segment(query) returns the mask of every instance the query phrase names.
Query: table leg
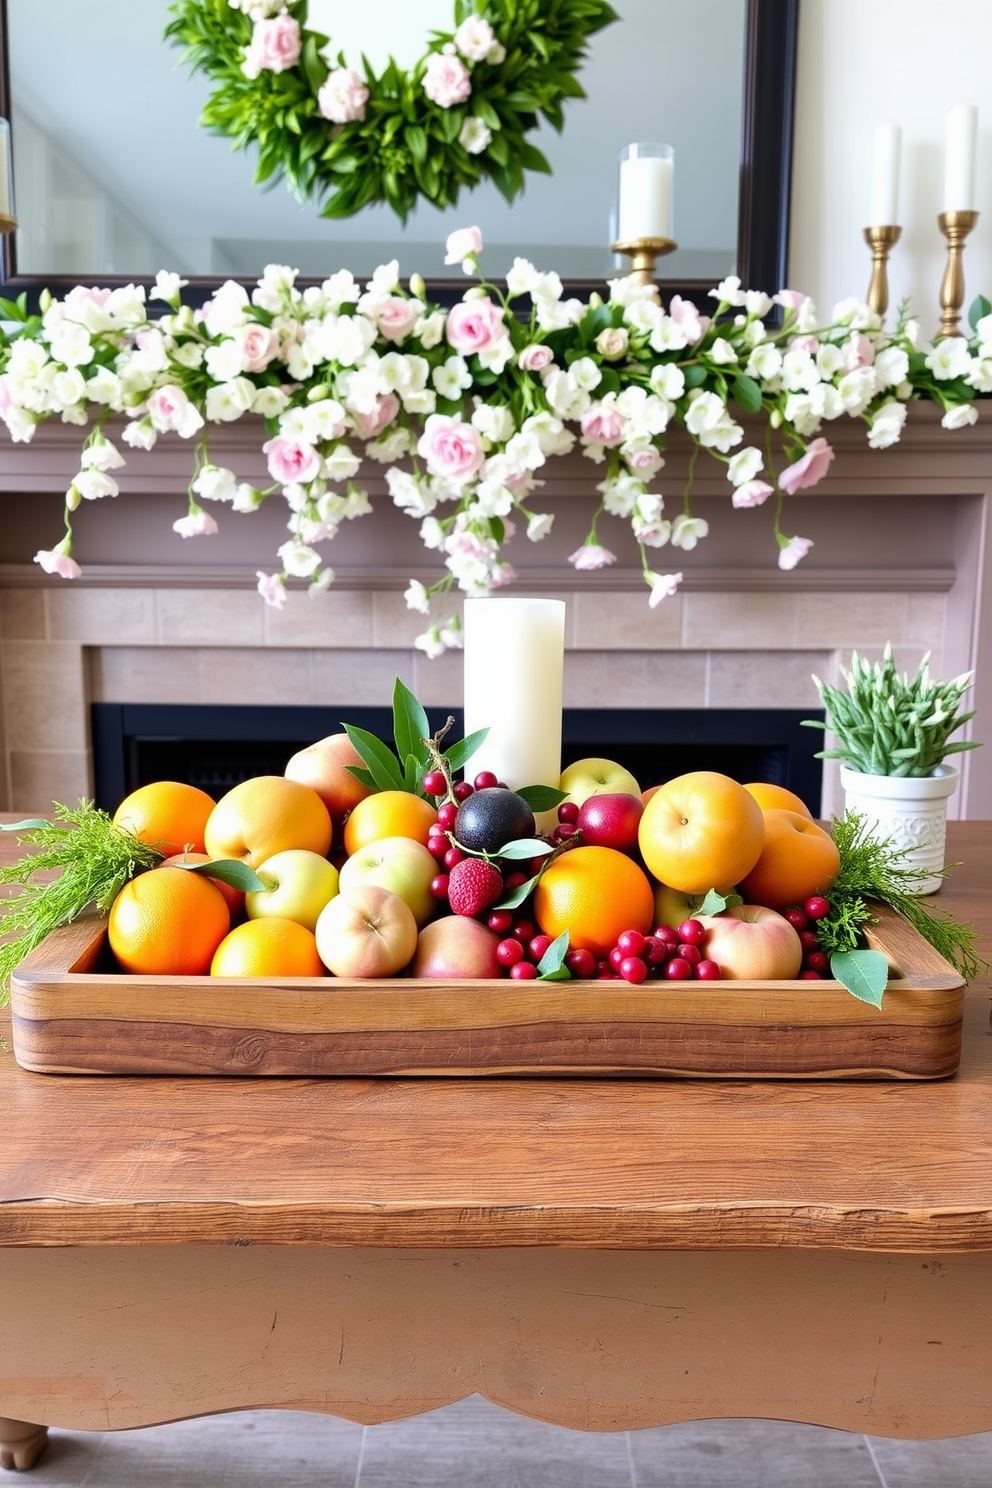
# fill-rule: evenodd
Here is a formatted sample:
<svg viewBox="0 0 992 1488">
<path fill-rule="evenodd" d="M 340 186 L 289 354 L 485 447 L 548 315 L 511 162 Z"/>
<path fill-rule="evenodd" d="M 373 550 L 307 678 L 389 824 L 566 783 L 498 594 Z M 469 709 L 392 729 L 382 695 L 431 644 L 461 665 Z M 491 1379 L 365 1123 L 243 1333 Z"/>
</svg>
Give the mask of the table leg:
<svg viewBox="0 0 992 1488">
<path fill-rule="evenodd" d="M 48 1438 L 48 1427 L 10 1418 L 0 1416 L 0 1468 L 26 1471 L 33 1466 L 45 1449 Z"/>
</svg>

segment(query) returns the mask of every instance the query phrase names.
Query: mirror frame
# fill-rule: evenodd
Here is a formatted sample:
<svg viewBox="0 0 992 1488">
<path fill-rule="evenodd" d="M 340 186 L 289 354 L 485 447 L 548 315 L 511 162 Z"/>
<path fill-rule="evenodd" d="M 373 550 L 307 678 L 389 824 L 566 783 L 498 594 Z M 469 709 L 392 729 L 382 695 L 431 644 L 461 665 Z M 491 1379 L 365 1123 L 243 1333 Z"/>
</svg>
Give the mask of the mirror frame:
<svg viewBox="0 0 992 1488">
<path fill-rule="evenodd" d="M 744 286 L 774 292 L 786 284 L 790 205 L 799 0 L 746 0 L 744 76 L 737 256 L 736 271 Z M 43 276 L 17 272 L 15 235 L 4 236 L 0 256 L 0 288 L 8 298 L 25 292 L 32 307 L 43 287 L 60 297 L 81 280 L 80 274 Z M 11 98 L 6 0 L 0 0 L 0 115 L 9 119 Z M 664 297 L 677 293 L 692 299 L 705 298 L 712 283 L 704 279 L 658 280 Z M 428 296 L 445 305 L 461 298 L 461 282 L 452 278 L 427 281 Z M 194 306 L 209 297 L 221 280 L 210 276 L 192 276 L 183 298 Z M 585 298 L 603 285 L 603 279 L 566 279 L 565 293 Z M 152 284 L 152 276 L 98 275 L 101 285 Z M 317 279 L 299 279 L 301 284 L 318 283 Z"/>
</svg>

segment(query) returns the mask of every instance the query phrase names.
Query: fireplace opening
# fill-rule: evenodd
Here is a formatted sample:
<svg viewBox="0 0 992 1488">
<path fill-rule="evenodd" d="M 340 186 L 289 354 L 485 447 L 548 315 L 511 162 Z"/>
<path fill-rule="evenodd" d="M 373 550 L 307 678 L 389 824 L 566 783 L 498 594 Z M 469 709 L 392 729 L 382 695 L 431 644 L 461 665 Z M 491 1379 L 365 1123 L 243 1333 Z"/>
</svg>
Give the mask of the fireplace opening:
<svg viewBox="0 0 992 1488">
<path fill-rule="evenodd" d="M 391 741 L 391 709 L 384 707 L 290 707 L 96 703 L 91 705 L 96 804 L 111 813 L 130 790 L 159 779 L 181 780 L 195 785 L 217 798 L 244 779 L 261 774 L 281 774 L 291 754 L 320 738 L 341 729 L 344 720 Z M 822 763 L 814 757 L 823 735 L 800 726 L 803 718 L 824 718 L 823 710 L 759 709 L 564 709 L 562 766 L 586 757 L 608 758 L 628 768 L 644 789 L 691 770 L 716 770 L 743 782 L 760 780 L 781 785 L 799 795 L 816 817 L 821 811 Z M 449 713 L 456 721 L 449 738 L 462 737 L 461 709 L 427 708 L 432 731 L 442 727 Z"/>
</svg>

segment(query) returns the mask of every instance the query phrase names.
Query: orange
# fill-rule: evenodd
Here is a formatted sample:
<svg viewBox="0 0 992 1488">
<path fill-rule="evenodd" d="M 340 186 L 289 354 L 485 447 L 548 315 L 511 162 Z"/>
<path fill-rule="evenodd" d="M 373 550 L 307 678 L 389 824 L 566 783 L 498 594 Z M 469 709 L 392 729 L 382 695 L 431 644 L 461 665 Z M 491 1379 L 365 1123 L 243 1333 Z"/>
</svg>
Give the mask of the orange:
<svg viewBox="0 0 992 1488">
<path fill-rule="evenodd" d="M 113 817 L 113 824 L 123 828 L 140 840 L 157 848 L 166 856 L 180 853 L 187 847 L 194 851 L 202 851 L 204 847 L 204 829 L 215 803 L 207 793 L 187 783 L 160 780 L 138 788 L 122 801 Z"/>
<path fill-rule="evenodd" d="M 237 920 L 245 917 L 245 893 L 223 882 L 218 878 L 209 877 L 209 881 L 218 888 L 228 905 L 232 924 Z M 203 864 L 211 861 L 209 855 L 204 852 L 187 851 L 182 853 L 173 854 L 166 858 L 160 866 L 165 867 L 185 863 Z"/>
<path fill-rule="evenodd" d="M 755 865 L 741 883 L 741 892 L 746 901 L 779 910 L 798 905 L 811 895 L 826 893 L 833 884 L 840 867 L 839 851 L 830 834 L 807 816 L 795 811 L 771 808 L 764 812 L 765 832 L 764 845 Z"/>
<path fill-rule="evenodd" d="M 206 824 L 205 847 L 211 858 L 236 858 L 254 868 L 279 851 L 302 848 L 326 856 L 332 841 L 331 818 L 322 799 L 310 786 L 279 776 L 264 775 L 250 778 L 236 785 L 218 801 Z"/>
<path fill-rule="evenodd" d="M 315 936 L 311 930 L 294 921 L 273 917 L 250 920 L 236 927 L 219 943 L 209 968 L 211 976 L 234 977 L 323 977 L 325 969 L 317 952 Z"/>
<path fill-rule="evenodd" d="M 111 906 L 108 923 L 108 938 L 112 951 L 124 969 L 132 973 L 154 975 L 205 975 L 216 949 L 228 931 L 230 922 L 228 907 L 219 889 L 204 876 L 173 867 L 159 867 L 141 874 L 123 886 Z"/>
<path fill-rule="evenodd" d="M 688 894 L 704 893 L 711 887 L 733 885 L 743 878 L 757 862 L 764 836 L 763 814 L 756 800 L 740 783 L 718 772 L 698 771 L 676 777 L 663 784 L 644 808 L 639 827 L 639 847 L 647 868 L 660 882 Z"/>
<path fill-rule="evenodd" d="M 798 812 L 812 820 L 812 815 L 805 803 L 798 795 L 779 785 L 765 782 L 746 783 L 744 787 L 755 799 L 763 811 L 770 808 L 783 809 Z"/>
<path fill-rule="evenodd" d="M 385 837 L 403 837 L 410 838 L 426 846 L 430 828 L 437 820 L 437 810 L 424 799 L 409 792 L 398 790 L 386 790 L 370 795 L 357 803 L 346 820 L 344 828 L 344 845 L 349 856 L 370 843 Z"/>
<path fill-rule="evenodd" d="M 611 848 L 596 846 L 580 846 L 562 854 L 547 869 L 534 891 L 534 913 L 541 930 L 554 938 L 568 929 L 570 947 L 587 949 L 598 957 L 606 956 L 624 930 L 633 929 L 648 932 L 654 919 L 654 897 L 650 882 L 640 867 L 627 855 Z"/>
</svg>

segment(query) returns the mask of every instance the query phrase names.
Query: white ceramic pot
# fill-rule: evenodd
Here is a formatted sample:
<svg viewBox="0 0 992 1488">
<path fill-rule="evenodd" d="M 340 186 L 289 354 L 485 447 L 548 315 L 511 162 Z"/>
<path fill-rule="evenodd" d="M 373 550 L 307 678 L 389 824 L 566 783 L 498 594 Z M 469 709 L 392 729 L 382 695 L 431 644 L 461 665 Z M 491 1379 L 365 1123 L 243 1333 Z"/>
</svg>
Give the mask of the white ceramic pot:
<svg viewBox="0 0 992 1488">
<path fill-rule="evenodd" d="M 938 890 L 942 880 L 935 872 L 944 866 L 947 798 L 956 790 L 959 773 L 954 766 L 942 764 L 926 777 L 899 777 L 862 774 L 842 764 L 840 771 L 846 806 L 866 819 L 871 834 L 878 839 L 889 839 L 897 848 L 907 850 L 904 866 L 920 869 L 922 875 L 911 891 L 920 894 L 932 894 Z"/>
</svg>

